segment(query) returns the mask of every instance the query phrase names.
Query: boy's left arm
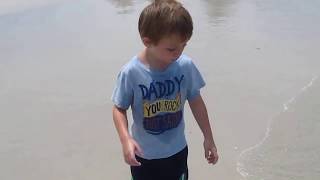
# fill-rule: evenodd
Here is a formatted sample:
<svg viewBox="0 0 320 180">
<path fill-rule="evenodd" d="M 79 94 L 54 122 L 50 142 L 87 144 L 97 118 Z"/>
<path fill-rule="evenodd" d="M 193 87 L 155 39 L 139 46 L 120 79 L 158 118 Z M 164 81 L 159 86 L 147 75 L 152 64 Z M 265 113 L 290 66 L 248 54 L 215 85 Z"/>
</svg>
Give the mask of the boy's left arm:
<svg viewBox="0 0 320 180">
<path fill-rule="evenodd" d="M 193 98 L 192 100 L 188 101 L 192 112 L 194 117 L 196 120 L 203 134 L 204 138 L 204 144 L 203 142 L 205 153 L 205 157 L 209 163 L 215 164 L 218 160 L 218 155 L 216 146 L 214 141 L 212 132 L 210 124 L 206 107 L 201 95 L 198 96 Z"/>
</svg>

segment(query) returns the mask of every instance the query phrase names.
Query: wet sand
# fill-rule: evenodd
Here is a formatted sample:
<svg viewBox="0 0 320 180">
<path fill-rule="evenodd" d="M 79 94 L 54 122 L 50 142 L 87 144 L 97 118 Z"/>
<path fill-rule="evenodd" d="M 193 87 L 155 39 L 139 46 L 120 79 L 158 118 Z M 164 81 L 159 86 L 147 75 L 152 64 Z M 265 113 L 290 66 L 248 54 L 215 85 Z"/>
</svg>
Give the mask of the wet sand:
<svg viewBox="0 0 320 180">
<path fill-rule="evenodd" d="M 0 179 L 78 179 L 129 179 L 129 170 L 122 158 L 121 147 L 111 117 L 111 103 L 110 98 L 114 85 L 114 81 L 121 66 L 142 48 L 137 29 L 138 12 L 149 2 L 141 1 L 113 1 L 64 0 L 39 4 L 35 3 L 25 8 L 11 6 L 10 12 L 0 14 L 0 126 L 0 170 Z M 190 179 L 244 179 L 237 170 L 237 163 L 240 153 L 263 139 L 270 118 L 282 110 L 284 102 L 297 94 L 303 86 L 319 73 L 319 64 L 317 57 L 320 37 L 309 35 L 320 28 L 316 25 L 311 26 L 309 14 L 284 7 L 274 10 L 277 4 L 260 4 L 253 1 L 234 1 L 230 0 L 222 2 L 200 1 L 195 2 L 186 0 L 185 5 L 193 16 L 195 27 L 194 35 L 184 52 L 192 57 L 205 78 L 207 85 L 202 91 L 212 122 L 215 138 L 221 158 L 216 166 L 207 165 L 203 154 L 201 133 L 186 104 L 187 135 L 189 144 L 189 157 Z M 296 18 L 305 23 L 301 26 L 295 22 Z"/>
</svg>

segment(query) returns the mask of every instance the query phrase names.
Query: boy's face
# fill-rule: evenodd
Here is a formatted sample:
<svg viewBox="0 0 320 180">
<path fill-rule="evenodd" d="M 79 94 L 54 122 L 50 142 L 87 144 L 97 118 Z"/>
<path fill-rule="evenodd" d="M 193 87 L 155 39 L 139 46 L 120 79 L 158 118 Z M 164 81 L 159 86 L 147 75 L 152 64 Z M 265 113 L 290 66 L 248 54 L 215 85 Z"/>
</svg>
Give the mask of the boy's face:
<svg viewBox="0 0 320 180">
<path fill-rule="evenodd" d="M 163 65 L 167 66 L 168 65 L 178 59 L 183 51 L 185 46 L 186 46 L 187 42 L 190 39 L 184 40 L 183 40 L 177 35 L 172 35 L 161 39 L 157 44 L 151 43 L 150 43 L 148 47 L 150 51 L 157 61 Z"/>
</svg>

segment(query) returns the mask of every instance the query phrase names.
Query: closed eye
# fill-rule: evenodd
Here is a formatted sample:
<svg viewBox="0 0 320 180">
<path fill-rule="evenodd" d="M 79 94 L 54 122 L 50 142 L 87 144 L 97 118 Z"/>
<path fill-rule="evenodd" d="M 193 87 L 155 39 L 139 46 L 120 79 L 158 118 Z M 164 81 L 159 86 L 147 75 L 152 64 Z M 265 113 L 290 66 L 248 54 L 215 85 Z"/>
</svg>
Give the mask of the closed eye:
<svg viewBox="0 0 320 180">
<path fill-rule="evenodd" d="M 172 52 L 176 50 L 177 49 L 171 48 L 167 48 L 168 51 Z"/>
</svg>

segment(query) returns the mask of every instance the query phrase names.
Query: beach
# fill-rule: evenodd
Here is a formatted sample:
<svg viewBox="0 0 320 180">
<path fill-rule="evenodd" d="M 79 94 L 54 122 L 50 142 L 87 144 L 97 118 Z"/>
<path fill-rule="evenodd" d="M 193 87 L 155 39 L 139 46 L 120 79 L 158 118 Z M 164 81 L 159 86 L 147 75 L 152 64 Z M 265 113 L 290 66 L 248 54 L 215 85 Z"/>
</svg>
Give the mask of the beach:
<svg viewBox="0 0 320 180">
<path fill-rule="evenodd" d="M 137 28 L 139 13 L 150 1 L 138 0 L 53 0 L 39 1 L 7 0 L 0 4 L 0 141 L 0 180 L 42 180 L 99 180 L 112 179 L 121 180 L 130 179 L 130 172 L 122 157 L 121 145 L 113 123 L 111 109 L 113 105 L 110 99 L 118 72 L 124 64 L 143 48 Z M 184 0 L 183 3 L 193 17 L 194 25 L 193 35 L 184 52 L 191 57 L 203 75 L 206 85 L 201 93 L 206 103 L 220 159 L 216 166 L 208 165 L 204 157 L 202 135 L 190 111 L 188 104 L 185 105 L 186 134 L 189 147 L 189 171 L 191 180 L 219 179 L 234 180 L 269 180 L 316 179 L 320 176 L 319 151 L 320 113 L 319 109 L 320 99 L 319 85 L 320 65 L 319 57 L 320 35 L 319 14 L 320 4 L 317 0 L 310 0 L 302 2 L 295 0 L 289 3 L 285 1 L 236 0 L 216 1 L 202 0 L 198 1 Z M 129 122 L 132 116 L 129 110 Z"/>
</svg>

